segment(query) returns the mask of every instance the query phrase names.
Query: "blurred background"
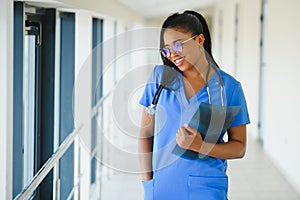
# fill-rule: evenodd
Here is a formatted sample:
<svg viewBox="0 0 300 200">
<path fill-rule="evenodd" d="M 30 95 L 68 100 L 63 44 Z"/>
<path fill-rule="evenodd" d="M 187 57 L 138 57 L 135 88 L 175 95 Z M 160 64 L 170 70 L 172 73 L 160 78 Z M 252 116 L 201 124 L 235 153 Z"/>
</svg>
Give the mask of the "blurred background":
<svg viewBox="0 0 300 200">
<path fill-rule="evenodd" d="M 192 9 L 200 12 L 207 19 L 212 37 L 214 57 L 221 68 L 241 81 L 247 100 L 251 123 L 248 127 L 248 146 L 246 155 L 242 160 L 229 160 L 229 199 L 237 200 L 250 199 L 300 199 L 300 144 L 300 132 L 298 128 L 300 108 L 299 76 L 300 28 L 300 0 L 184 0 L 154 0 L 150 1 L 130 0 L 34 0 L 23 1 L 0 0 L 0 139 L 0 199 L 99 199 L 104 200 L 125 199 L 142 199 L 143 192 L 138 171 L 137 144 L 141 107 L 138 102 L 149 75 L 154 66 L 161 63 L 158 51 L 159 45 L 159 33 L 163 20 L 172 13 Z"/>
</svg>

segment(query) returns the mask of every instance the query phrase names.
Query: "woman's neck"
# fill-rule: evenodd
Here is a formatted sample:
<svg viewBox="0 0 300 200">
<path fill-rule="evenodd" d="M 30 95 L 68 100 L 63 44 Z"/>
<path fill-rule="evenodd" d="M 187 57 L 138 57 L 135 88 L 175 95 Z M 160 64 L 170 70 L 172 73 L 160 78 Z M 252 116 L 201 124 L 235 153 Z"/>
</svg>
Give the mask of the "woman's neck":
<svg viewBox="0 0 300 200">
<path fill-rule="evenodd" d="M 199 77 L 205 81 L 206 81 L 206 76 L 208 72 L 208 81 L 214 72 L 213 68 L 212 67 L 209 71 L 209 67 L 210 67 L 206 59 L 200 59 L 202 60 L 201 64 L 199 61 L 195 66 L 192 67 L 188 70 L 184 72 L 183 71 L 183 76 L 187 79 L 192 79 L 199 78 Z"/>
</svg>

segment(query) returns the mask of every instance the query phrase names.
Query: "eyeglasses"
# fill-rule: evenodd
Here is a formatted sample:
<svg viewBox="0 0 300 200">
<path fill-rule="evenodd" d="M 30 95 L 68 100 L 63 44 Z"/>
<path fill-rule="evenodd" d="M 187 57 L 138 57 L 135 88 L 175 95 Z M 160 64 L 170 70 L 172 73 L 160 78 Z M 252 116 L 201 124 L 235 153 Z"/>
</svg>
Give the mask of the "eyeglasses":
<svg viewBox="0 0 300 200">
<path fill-rule="evenodd" d="M 198 36 L 198 34 L 188 39 L 183 41 L 179 41 L 175 42 L 175 44 L 171 47 L 172 51 L 176 54 L 182 54 L 183 50 L 183 44 L 193 39 Z M 165 47 L 161 49 L 160 52 L 164 57 L 169 58 L 171 56 L 171 52 L 170 48 Z"/>
</svg>

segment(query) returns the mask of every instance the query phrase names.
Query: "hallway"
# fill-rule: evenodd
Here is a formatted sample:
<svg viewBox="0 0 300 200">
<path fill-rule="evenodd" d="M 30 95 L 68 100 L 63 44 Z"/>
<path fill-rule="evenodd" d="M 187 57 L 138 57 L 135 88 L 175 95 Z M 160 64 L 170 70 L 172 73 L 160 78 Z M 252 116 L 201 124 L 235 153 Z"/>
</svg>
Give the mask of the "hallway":
<svg viewBox="0 0 300 200">
<path fill-rule="evenodd" d="M 248 142 L 248 147 L 246 156 L 241 160 L 235 160 L 229 161 L 229 167 L 228 171 L 229 179 L 229 199 L 232 200 L 300 200 L 300 197 L 294 189 L 290 185 L 264 152 L 259 144 L 249 137 Z M 102 195 L 102 200 L 127 200 L 142 199 L 143 193 L 139 175 L 116 174 L 111 176 L 109 180 L 103 180 Z"/>
<path fill-rule="evenodd" d="M 187 35 L 172 41 L 173 45 L 163 45 L 161 31 L 166 18 L 175 13 L 193 10 L 200 13 L 206 19 L 209 33 L 205 43 L 212 46 L 212 54 L 219 67 L 240 82 L 245 96 L 251 123 L 247 127 L 247 133 L 249 137 L 247 153 L 243 160 L 229 160 L 229 200 L 266 199 L 300 200 L 300 147 L 299 120 L 300 106 L 299 77 L 300 27 L 295 25 L 295 19 L 300 19 L 300 0 L 279 1 L 275 0 L 203 0 L 199 1 L 187 0 L 175 3 L 171 0 L 140 1 L 136 0 L 93 0 L 37 0 L 21 1 L 0 0 L 0 45 L 0 121 L 0 159 L 3 163 L 0 167 L 0 200 L 4 199 L 25 200 L 29 199 L 40 200 L 92 199 L 99 200 L 143 200 L 143 190 L 139 173 L 137 139 L 140 138 L 142 108 L 139 103 L 142 93 L 154 67 L 163 63 L 162 52 L 184 54 L 189 52 L 182 46 Z M 156 121 L 162 128 L 170 115 L 164 115 L 162 119 Z M 180 51 L 174 52 L 175 43 L 179 45 Z M 205 31 L 199 30 L 196 34 L 201 35 Z M 164 83 L 157 79 L 155 85 Z M 155 97 L 154 90 L 149 97 Z M 259 144 L 258 140 L 263 142 L 263 146 Z"/>
</svg>

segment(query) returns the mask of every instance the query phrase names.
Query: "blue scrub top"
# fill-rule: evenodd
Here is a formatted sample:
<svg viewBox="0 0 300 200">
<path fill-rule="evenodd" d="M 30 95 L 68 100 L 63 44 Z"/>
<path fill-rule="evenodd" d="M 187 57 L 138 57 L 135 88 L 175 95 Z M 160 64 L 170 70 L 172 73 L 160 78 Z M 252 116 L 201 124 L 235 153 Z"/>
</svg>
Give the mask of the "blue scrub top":
<svg viewBox="0 0 300 200">
<path fill-rule="evenodd" d="M 163 200 L 167 199 L 178 200 L 192 200 L 196 199 L 215 200 L 226 200 L 228 191 L 227 164 L 226 160 L 206 156 L 205 158 L 194 160 L 186 159 L 172 153 L 176 143 L 175 138 L 177 130 L 185 124 L 189 122 L 201 102 L 209 103 L 206 85 L 201 89 L 191 98 L 187 99 L 184 91 L 183 78 L 180 72 L 178 78 L 173 84 L 174 90 L 163 89 L 159 99 L 155 115 L 155 127 L 152 165 L 153 169 L 153 179 L 149 181 L 143 182 L 145 200 Z M 219 69 L 224 85 L 224 93 L 225 105 L 230 106 L 241 106 L 241 109 L 231 126 L 232 127 L 250 123 L 245 97 L 240 83 L 230 75 Z M 143 94 L 140 100 L 140 104 L 146 107 L 151 104 L 153 97 L 161 82 L 164 65 L 157 65 L 151 73 Z M 220 104 L 221 100 L 219 86 L 219 77 L 215 72 L 208 82 L 210 93 L 212 103 Z"/>
</svg>

